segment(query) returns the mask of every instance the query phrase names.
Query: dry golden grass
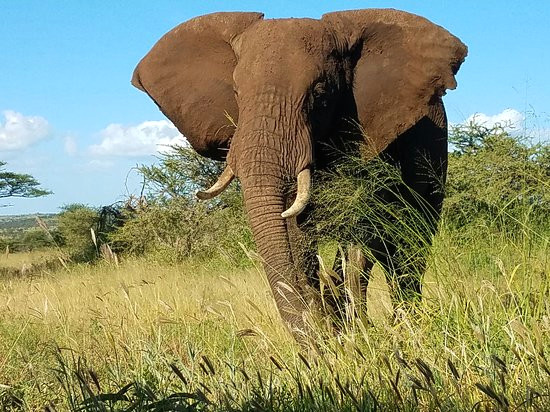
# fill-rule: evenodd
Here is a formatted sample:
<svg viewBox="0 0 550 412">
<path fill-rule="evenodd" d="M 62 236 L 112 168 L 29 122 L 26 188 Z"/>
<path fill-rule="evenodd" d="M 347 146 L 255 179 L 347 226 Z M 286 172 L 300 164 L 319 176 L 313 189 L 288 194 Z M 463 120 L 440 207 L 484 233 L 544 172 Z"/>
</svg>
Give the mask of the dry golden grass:
<svg viewBox="0 0 550 412">
<path fill-rule="evenodd" d="M 368 292 L 370 324 L 354 323 L 342 336 L 326 337 L 308 350 L 295 345 L 281 324 L 263 275 L 256 269 L 233 269 L 221 261 L 208 264 L 160 265 L 143 260 L 130 260 L 118 265 L 75 266 L 43 277 L 9 279 L 0 282 L 0 386 L 0 402 L 40 409 L 51 402 L 58 409 L 75 408 L 86 398 L 85 410 L 123 410 L 135 401 L 142 410 L 158 402 L 192 402 L 207 409 L 282 410 L 367 410 L 377 408 L 468 410 L 477 405 L 503 409 L 528 405 L 548 407 L 550 328 L 548 243 L 529 248 L 502 238 L 484 239 L 466 248 L 443 236 L 438 239 L 425 282 L 425 298 L 417 313 L 394 324 L 387 289 L 380 271 L 376 271 Z M 129 383 L 133 383 L 116 408 L 96 394 L 114 394 Z M 176 398 L 177 393 L 193 394 L 192 398 Z"/>
<path fill-rule="evenodd" d="M 38 250 L 34 251 L 27 252 L 9 253 L 4 253 L 0 254 L 0 268 L 10 268 L 21 269 L 24 265 L 39 264 L 46 262 L 50 260 L 55 259 L 55 253 L 50 250 Z"/>
</svg>

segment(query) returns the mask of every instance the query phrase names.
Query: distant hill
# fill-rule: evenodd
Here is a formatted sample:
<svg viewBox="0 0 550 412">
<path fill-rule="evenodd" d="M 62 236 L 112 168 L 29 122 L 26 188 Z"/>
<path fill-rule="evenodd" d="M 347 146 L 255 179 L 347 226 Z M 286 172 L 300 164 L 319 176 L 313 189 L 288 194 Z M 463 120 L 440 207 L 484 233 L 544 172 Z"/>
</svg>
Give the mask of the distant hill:
<svg viewBox="0 0 550 412">
<path fill-rule="evenodd" d="M 0 216 L 0 235 L 8 235 L 20 232 L 38 226 L 36 218 L 39 217 L 45 222 L 48 227 L 52 228 L 57 226 L 57 214 L 32 214 L 28 215 L 20 215 Z"/>
</svg>

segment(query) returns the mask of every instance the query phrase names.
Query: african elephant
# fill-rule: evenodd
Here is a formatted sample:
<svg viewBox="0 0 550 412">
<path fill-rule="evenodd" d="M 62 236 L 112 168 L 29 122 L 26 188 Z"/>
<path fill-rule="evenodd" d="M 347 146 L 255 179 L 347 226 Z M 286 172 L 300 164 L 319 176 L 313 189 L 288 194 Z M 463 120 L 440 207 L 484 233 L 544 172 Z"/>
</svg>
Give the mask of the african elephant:
<svg viewBox="0 0 550 412">
<path fill-rule="evenodd" d="M 437 224 L 443 196 L 437 185 L 445 180 L 447 157 L 447 122 L 442 97 L 447 90 L 456 88 L 455 76 L 467 53 L 466 45 L 444 29 L 419 16 L 391 9 L 370 9 L 328 13 L 317 19 L 264 19 L 261 13 L 239 12 L 215 13 L 194 18 L 178 26 L 162 37 L 136 67 L 131 81 L 134 86 L 147 93 L 201 155 L 214 159 L 227 161 L 227 166 L 217 182 L 210 189 L 197 193 L 200 199 L 211 198 L 222 192 L 235 176 L 240 180 L 245 207 L 257 248 L 282 318 L 293 331 L 303 331 L 306 306 L 298 279 L 306 278 L 313 287 L 318 286 L 314 251 L 297 253 L 301 224 L 306 220 L 313 173 L 330 167 L 331 161 L 350 140 L 367 143 L 371 154 L 381 154 L 400 167 L 404 182 L 432 206 L 432 236 Z M 438 176 L 430 182 L 416 165 L 420 157 L 429 159 Z M 397 286 L 406 292 L 421 293 L 420 280 L 404 276 Z M 387 250 L 376 257 L 389 271 L 393 267 L 394 251 Z M 295 197 L 285 189 L 288 179 L 298 183 Z M 366 274 L 373 265 L 369 259 L 361 259 Z"/>
</svg>

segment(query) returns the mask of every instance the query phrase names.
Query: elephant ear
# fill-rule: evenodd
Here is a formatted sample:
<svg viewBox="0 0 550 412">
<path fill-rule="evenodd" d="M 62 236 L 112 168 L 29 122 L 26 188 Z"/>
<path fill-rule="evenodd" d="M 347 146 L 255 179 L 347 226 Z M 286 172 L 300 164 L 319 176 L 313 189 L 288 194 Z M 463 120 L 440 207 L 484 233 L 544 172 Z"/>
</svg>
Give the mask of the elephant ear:
<svg viewBox="0 0 550 412">
<path fill-rule="evenodd" d="M 353 90 L 359 121 L 373 150 L 378 153 L 386 147 L 397 137 L 430 113 L 431 105 L 438 104 L 447 89 L 455 89 L 456 83 L 455 76 L 467 53 L 467 48 L 460 40 L 441 27 L 432 23 L 426 19 L 412 14 L 391 9 L 368 9 L 325 14 L 322 18 L 344 37 L 357 60 L 355 64 Z"/>
<path fill-rule="evenodd" d="M 236 64 L 236 57 L 230 43 L 233 38 L 244 31 L 250 25 L 264 17 L 262 13 L 216 13 L 198 17 L 181 24 L 163 36 L 140 62 L 133 73 L 132 84 L 149 95 L 161 110 L 187 139 L 196 151 L 205 156 L 219 160 L 224 159 L 234 130 L 229 118 L 237 122 L 238 109 L 233 90 L 233 71 Z"/>
</svg>

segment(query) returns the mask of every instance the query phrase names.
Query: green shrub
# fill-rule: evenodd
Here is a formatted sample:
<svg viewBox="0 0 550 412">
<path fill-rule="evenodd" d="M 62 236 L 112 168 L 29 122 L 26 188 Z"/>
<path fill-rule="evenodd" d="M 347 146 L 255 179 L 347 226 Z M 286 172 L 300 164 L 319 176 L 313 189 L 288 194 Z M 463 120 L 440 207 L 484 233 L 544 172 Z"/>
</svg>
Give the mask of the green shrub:
<svg viewBox="0 0 550 412">
<path fill-rule="evenodd" d="M 138 172 L 143 176 L 148 200 L 165 201 L 174 198 L 184 198 L 193 203 L 196 199 L 195 194 L 198 190 L 212 185 L 223 171 L 223 163 L 211 160 L 201 156 L 189 147 L 173 146 L 170 151 L 159 155 L 159 165 L 143 166 L 138 167 Z M 223 203 L 227 198 L 227 193 L 232 193 L 227 191 L 218 198 Z"/>
<path fill-rule="evenodd" d="M 244 214 L 239 210 L 227 207 L 213 207 L 209 204 L 197 203 L 190 204 L 185 198 L 176 198 L 160 203 L 151 203 L 145 208 L 136 213 L 118 230 L 110 236 L 111 240 L 116 248 L 135 255 L 146 254 L 159 261 L 172 262 L 181 261 L 190 257 L 195 257 L 201 259 L 224 255 L 237 262 L 241 262 L 244 255 L 239 243 L 249 245 L 251 241 Z"/>
<path fill-rule="evenodd" d="M 11 252 L 24 252 L 53 247 L 62 244 L 62 239 L 57 229 L 53 229 L 48 232 L 45 231 L 41 228 L 29 228 L 23 230 L 11 233 L 0 237 L 0 250 L 6 250 L 6 248 Z"/>
<path fill-rule="evenodd" d="M 71 204 L 63 207 L 58 219 L 58 229 L 63 240 L 64 246 L 71 259 L 78 262 L 87 262 L 91 261 L 97 257 L 97 250 L 92 237 L 91 228 L 95 231 L 98 223 L 98 211 L 88 206 L 80 204 Z"/>
<path fill-rule="evenodd" d="M 22 246 L 22 249 L 30 251 L 42 248 L 51 247 L 55 245 L 54 240 L 50 234 L 39 228 L 33 228 L 25 231 L 21 237 L 20 242 Z"/>
<path fill-rule="evenodd" d="M 547 225 L 550 212 L 550 145 L 546 143 L 532 144 L 527 138 L 511 136 L 500 124 L 490 129 L 470 122 L 470 124 L 457 126 L 451 129 L 450 140 L 453 149 L 450 154 L 448 177 L 444 207 L 444 217 L 451 226 L 457 229 L 471 223 L 487 225 L 497 230 L 514 233 L 523 225 L 534 226 Z"/>
<path fill-rule="evenodd" d="M 188 147 L 174 147 L 173 151 L 160 156 L 158 165 L 137 168 L 144 178 L 146 195 L 131 207 L 127 207 L 123 213 L 124 224 L 113 232 L 109 237 L 115 250 L 135 255 L 147 255 L 158 261 L 173 262 L 180 261 L 192 257 L 202 259 L 224 256 L 237 263 L 243 263 L 245 255 L 240 244 L 251 247 L 252 241 L 243 208 L 241 196 L 236 181 L 232 184 L 219 196 L 207 202 L 199 202 L 194 195 L 198 189 L 211 186 L 217 179 L 223 169 L 222 164 L 202 157 Z"/>
<path fill-rule="evenodd" d="M 0 237 L 0 252 L 6 251 L 7 250 L 10 252 L 18 251 L 17 247 L 18 247 L 12 236 L 7 236 L 3 235 L 1 236 Z"/>
<path fill-rule="evenodd" d="M 223 164 L 202 157 L 188 147 L 175 147 L 173 151 L 159 156 L 159 164 L 137 168 L 144 178 L 145 198 L 137 206 L 124 211 L 124 225 L 109 236 L 116 250 L 134 254 L 151 254 L 164 261 L 177 261 L 191 257 L 209 258 L 221 254 L 228 254 L 237 260 L 243 257 L 239 242 L 252 247 L 251 235 L 247 225 L 238 184 L 234 183 L 218 197 L 208 202 L 196 202 L 195 192 L 214 183 L 223 169 Z M 528 139 L 513 136 L 500 126 L 489 128 L 471 123 L 451 128 L 450 137 L 451 149 L 445 198 L 442 217 L 449 230 L 455 230 L 462 236 L 469 236 L 465 226 L 482 225 L 488 230 L 516 235 L 523 231 L 548 225 L 547 217 L 550 213 L 550 144 L 531 144 Z M 400 181 L 399 174 L 385 163 L 377 160 L 366 162 L 361 159 L 350 158 L 330 172 L 317 177 L 312 202 L 317 206 L 313 220 L 314 233 L 323 241 L 336 239 L 346 241 L 367 238 L 374 227 L 388 234 L 388 238 L 406 248 L 413 247 L 423 249 L 432 223 L 398 202 L 386 202 L 387 193 L 396 200 L 403 196 L 394 189 Z M 386 194 L 379 189 L 387 187 Z"/>
</svg>

